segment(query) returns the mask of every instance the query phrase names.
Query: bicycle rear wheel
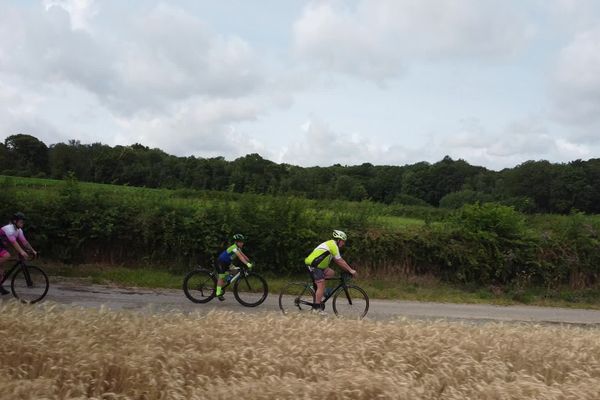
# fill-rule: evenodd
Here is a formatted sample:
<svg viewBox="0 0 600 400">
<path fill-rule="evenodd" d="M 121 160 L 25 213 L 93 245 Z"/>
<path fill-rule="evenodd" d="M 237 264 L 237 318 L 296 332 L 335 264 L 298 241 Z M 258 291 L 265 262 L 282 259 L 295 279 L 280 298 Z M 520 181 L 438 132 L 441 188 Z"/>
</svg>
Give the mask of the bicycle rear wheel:
<svg viewBox="0 0 600 400">
<path fill-rule="evenodd" d="M 11 280 L 11 290 L 14 297 L 25 303 L 35 303 L 41 301 L 47 294 L 49 287 L 49 281 L 47 276 L 41 268 L 34 266 L 24 265 L 16 271 Z"/>
<path fill-rule="evenodd" d="M 268 286 L 266 280 L 259 275 L 249 271 L 246 275 L 243 274 L 235 281 L 233 289 L 234 296 L 239 303 L 247 307 L 255 307 L 264 302 L 268 294 Z"/>
<path fill-rule="evenodd" d="M 188 273 L 185 277 L 183 283 L 183 290 L 187 298 L 194 303 L 207 303 L 215 297 L 217 280 L 212 272 L 202 269 L 198 269 Z"/>
<path fill-rule="evenodd" d="M 360 287 L 352 285 L 340 288 L 334 295 L 333 300 L 333 309 L 335 314 L 341 316 L 356 319 L 362 319 L 367 314 L 369 307 L 369 299 L 367 293 Z"/>
<path fill-rule="evenodd" d="M 310 311 L 312 309 L 312 305 L 315 301 L 315 292 L 311 285 L 307 283 L 292 282 L 285 286 L 279 296 L 279 307 L 284 314 L 289 315 Z"/>
</svg>

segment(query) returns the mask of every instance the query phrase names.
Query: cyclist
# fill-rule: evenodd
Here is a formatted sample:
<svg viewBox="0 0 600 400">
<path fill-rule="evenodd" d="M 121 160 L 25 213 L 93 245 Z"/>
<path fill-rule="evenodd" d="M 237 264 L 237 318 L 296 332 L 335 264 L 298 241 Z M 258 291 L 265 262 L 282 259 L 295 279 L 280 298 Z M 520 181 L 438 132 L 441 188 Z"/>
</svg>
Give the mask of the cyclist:
<svg viewBox="0 0 600 400">
<path fill-rule="evenodd" d="M 339 249 L 344 246 L 348 236 L 342 231 L 338 230 L 333 230 L 332 239 L 322 243 L 313 250 L 305 260 L 306 265 L 317 287 L 315 295 L 315 304 L 312 311 L 317 311 L 322 315 L 326 315 L 322 307 L 322 302 L 325 286 L 325 279 L 333 277 L 335 273 L 329 266 L 332 258 L 336 264 L 354 276 L 356 275 L 356 271 L 349 266 L 345 260 L 341 257 Z"/>
<path fill-rule="evenodd" d="M 249 259 L 242 251 L 246 237 L 242 234 L 233 234 L 234 244 L 230 246 L 217 257 L 216 264 L 218 275 L 216 296 L 220 301 L 224 301 L 223 290 L 224 280 L 228 274 L 228 270 L 234 260 L 237 258 L 249 268 L 252 268 L 253 266 Z"/>
<path fill-rule="evenodd" d="M 30 244 L 25 237 L 22 229 L 25 222 L 25 215 L 21 212 L 16 212 L 11 218 L 10 223 L 0 228 L 0 266 L 6 262 L 10 257 L 8 249 L 12 246 L 20 256 L 26 259 L 28 258 L 27 250 L 31 252 L 35 257 L 37 253 Z M 5 295 L 9 293 L 5 288 L 0 285 L 0 295 Z M 0 268 L 0 276 L 4 274 L 3 268 Z"/>
</svg>

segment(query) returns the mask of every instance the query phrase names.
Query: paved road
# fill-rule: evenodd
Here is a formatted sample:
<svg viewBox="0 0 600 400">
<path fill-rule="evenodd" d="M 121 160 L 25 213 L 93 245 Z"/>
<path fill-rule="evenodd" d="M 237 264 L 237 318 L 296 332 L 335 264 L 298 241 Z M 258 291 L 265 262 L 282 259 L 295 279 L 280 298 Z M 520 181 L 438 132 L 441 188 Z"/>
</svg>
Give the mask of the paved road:
<svg viewBox="0 0 600 400">
<path fill-rule="evenodd" d="M 237 303 L 231 293 L 227 293 L 226 301 L 222 302 L 215 300 L 207 304 L 193 304 L 186 298 L 181 290 L 169 289 L 150 289 L 122 288 L 68 282 L 53 282 L 46 300 L 87 307 L 98 307 L 104 305 L 112 309 L 142 310 L 147 309 L 162 311 L 171 310 L 207 312 L 216 309 L 250 313 L 267 311 L 278 312 L 278 295 L 270 294 L 264 304 L 256 308 L 246 308 Z M 546 323 L 562 323 L 600 326 L 600 311 L 573 309 L 526 306 L 502 306 L 434 303 L 407 301 L 371 300 L 368 318 L 382 320 L 403 317 L 423 319 L 435 319 L 483 321 L 512 321 Z"/>
</svg>

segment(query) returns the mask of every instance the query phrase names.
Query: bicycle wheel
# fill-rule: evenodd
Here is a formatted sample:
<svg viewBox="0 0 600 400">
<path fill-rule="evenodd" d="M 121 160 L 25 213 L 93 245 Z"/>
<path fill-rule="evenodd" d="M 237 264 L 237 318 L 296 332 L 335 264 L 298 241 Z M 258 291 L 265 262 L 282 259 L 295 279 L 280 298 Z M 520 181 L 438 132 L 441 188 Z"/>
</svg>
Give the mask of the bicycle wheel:
<svg viewBox="0 0 600 400">
<path fill-rule="evenodd" d="M 285 286 L 279 296 L 279 307 L 284 314 L 289 315 L 310 311 L 312 309 L 312 305 L 315 301 L 315 292 L 310 283 L 291 282 Z"/>
<path fill-rule="evenodd" d="M 239 303 L 247 307 L 255 307 L 264 302 L 268 294 L 268 286 L 266 280 L 259 275 L 249 271 L 244 277 L 243 273 L 234 283 L 233 292 L 236 299 Z"/>
<path fill-rule="evenodd" d="M 362 319 L 367 314 L 369 307 L 369 299 L 367 293 L 360 287 L 352 285 L 349 285 L 344 288 L 339 289 L 334 295 L 333 300 L 333 309 L 335 314 L 341 316 L 356 319 Z"/>
<path fill-rule="evenodd" d="M 207 303 L 215 297 L 216 293 L 216 287 L 217 281 L 213 273 L 207 270 L 201 269 L 200 269 L 189 272 L 185 277 L 183 283 L 183 291 L 188 299 L 195 303 Z"/>
<path fill-rule="evenodd" d="M 11 280 L 11 290 L 14 297 L 25 303 L 35 303 L 41 301 L 47 294 L 49 287 L 49 281 L 47 276 L 41 268 L 34 266 L 26 265 L 28 266 L 23 266 L 16 271 Z"/>
</svg>

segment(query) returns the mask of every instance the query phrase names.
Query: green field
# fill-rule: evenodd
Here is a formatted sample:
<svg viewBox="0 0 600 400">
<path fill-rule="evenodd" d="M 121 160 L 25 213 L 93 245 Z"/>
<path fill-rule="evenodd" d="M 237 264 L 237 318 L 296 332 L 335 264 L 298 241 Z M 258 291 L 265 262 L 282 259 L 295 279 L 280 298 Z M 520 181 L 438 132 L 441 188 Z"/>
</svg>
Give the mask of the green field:
<svg viewBox="0 0 600 400">
<path fill-rule="evenodd" d="M 216 204 L 226 203 L 234 207 L 241 199 L 251 199 L 257 201 L 278 201 L 279 197 L 266 195 L 244 194 L 229 192 L 220 192 L 185 189 L 170 190 L 84 182 L 76 182 L 82 192 L 93 192 L 109 198 L 119 198 L 125 196 L 143 201 L 159 201 L 164 204 L 176 206 L 185 205 L 195 207 L 205 207 Z M 422 225 L 425 220 L 414 217 L 408 217 L 396 216 L 398 208 L 370 202 L 356 202 L 337 200 L 313 200 L 287 197 L 301 203 L 306 213 L 310 215 L 318 215 L 332 218 L 341 213 L 351 213 L 367 220 L 369 226 L 396 229 L 408 226 Z M 57 195 L 64 189 L 65 181 L 52 179 L 0 176 L 0 180 L 16 188 L 22 196 L 45 196 L 52 197 Z"/>
</svg>

